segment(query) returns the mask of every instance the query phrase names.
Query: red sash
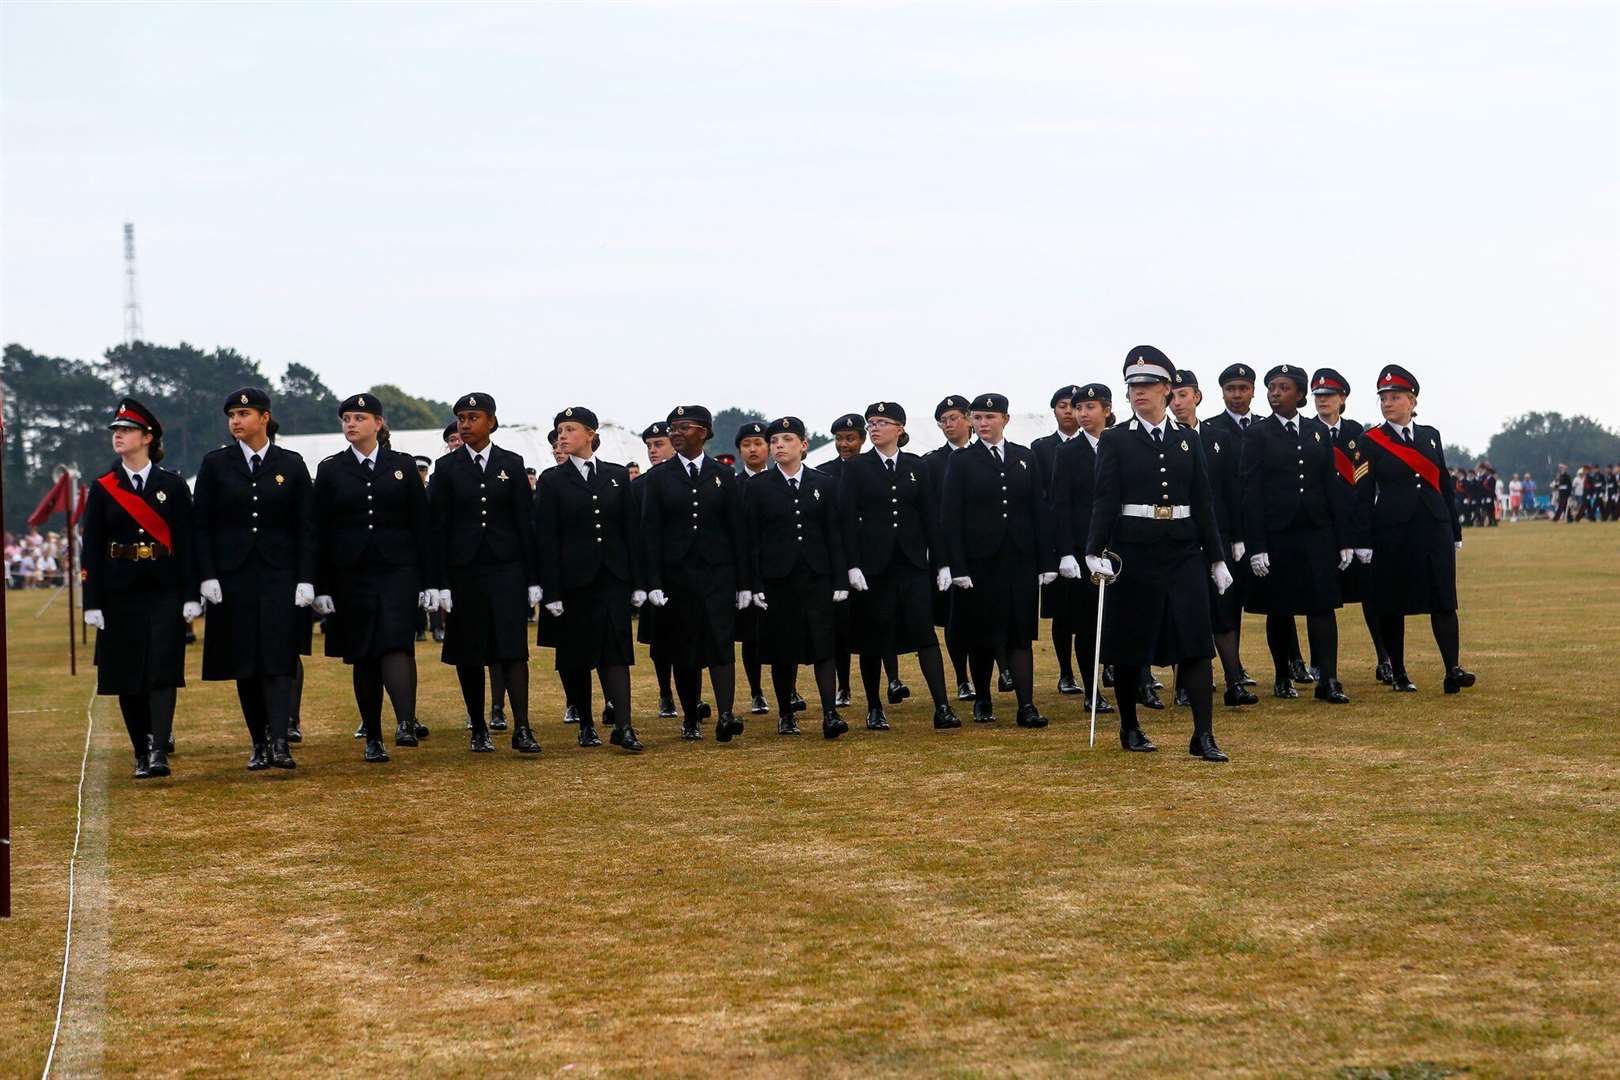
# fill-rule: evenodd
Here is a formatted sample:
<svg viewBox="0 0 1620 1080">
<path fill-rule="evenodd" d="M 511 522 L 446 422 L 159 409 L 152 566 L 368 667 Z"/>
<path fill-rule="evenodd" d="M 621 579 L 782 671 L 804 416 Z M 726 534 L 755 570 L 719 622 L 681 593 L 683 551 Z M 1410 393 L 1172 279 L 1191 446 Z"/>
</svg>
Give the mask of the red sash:
<svg viewBox="0 0 1620 1080">
<path fill-rule="evenodd" d="M 1341 447 L 1335 446 L 1333 450 L 1335 468 L 1344 482 L 1353 487 L 1357 483 L 1356 468 L 1354 463 Z"/>
<path fill-rule="evenodd" d="M 1433 488 L 1437 493 L 1441 493 L 1439 467 L 1415 448 L 1392 439 L 1381 426 L 1366 431 L 1365 436 L 1402 461 Z"/>
<path fill-rule="evenodd" d="M 121 488 L 117 483 L 115 473 L 109 472 L 98 478 L 98 483 L 131 517 L 155 539 L 173 551 L 173 547 L 169 525 L 153 508 L 132 491 Z"/>
</svg>

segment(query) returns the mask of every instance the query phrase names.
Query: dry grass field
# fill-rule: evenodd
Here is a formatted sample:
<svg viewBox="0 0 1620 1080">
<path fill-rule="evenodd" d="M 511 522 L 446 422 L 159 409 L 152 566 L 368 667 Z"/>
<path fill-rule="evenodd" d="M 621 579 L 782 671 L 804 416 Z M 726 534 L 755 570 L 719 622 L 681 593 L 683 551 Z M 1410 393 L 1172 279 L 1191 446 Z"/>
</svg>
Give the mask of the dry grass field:
<svg viewBox="0 0 1620 1080">
<path fill-rule="evenodd" d="M 181 696 L 173 779 L 134 784 L 115 702 L 95 700 L 73 959 L 58 1064 L 65 1074 L 791 1074 L 1406 1076 L 1620 1075 L 1620 664 L 1620 527 L 1534 523 L 1471 531 L 1462 557 L 1464 656 L 1481 685 L 1447 698 L 1426 624 L 1410 628 L 1415 697 L 1377 687 L 1358 611 L 1341 618 L 1348 709 L 1302 701 L 1216 711 L 1226 767 L 1189 759 L 1185 710 L 1143 714 L 1161 753 L 1128 757 L 1109 736 L 1090 751 L 1076 698 L 1058 699 L 1049 646 L 1037 680 L 1049 730 L 1017 730 L 1008 697 L 998 726 L 936 735 L 918 698 L 890 711 L 893 733 L 854 732 L 837 742 L 779 739 L 763 717 L 734 745 L 680 743 L 675 722 L 649 719 L 651 667 L 635 669 L 645 756 L 574 747 L 548 654 L 535 653 L 533 703 L 542 756 L 467 754 L 455 681 L 429 644 L 420 647 L 427 743 L 381 767 L 362 764 L 346 668 L 321 658 L 310 663 L 297 772 L 246 773 L 247 742 L 228 683 L 193 685 Z M 10 606 L 16 917 L 0 926 L 0 1074 L 37 1075 L 50 1039 L 60 969 L 76 788 L 94 676 L 67 677 L 60 609 L 36 621 L 33 596 Z M 1259 625 L 1250 624 L 1244 655 L 1256 675 L 1268 672 Z"/>
</svg>

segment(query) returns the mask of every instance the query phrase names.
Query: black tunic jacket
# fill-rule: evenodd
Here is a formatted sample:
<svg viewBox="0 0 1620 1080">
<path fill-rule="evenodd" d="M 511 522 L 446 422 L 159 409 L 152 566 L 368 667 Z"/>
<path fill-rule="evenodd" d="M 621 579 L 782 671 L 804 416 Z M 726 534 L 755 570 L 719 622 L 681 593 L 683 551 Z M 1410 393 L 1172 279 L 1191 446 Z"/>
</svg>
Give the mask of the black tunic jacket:
<svg viewBox="0 0 1620 1080">
<path fill-rule="evenodd" d="M 834 490 L 836 482 L 818 470 L 801 468 L 796 491 L 780 471 L 773 467 L 746 481 L 747 494 L 743 502 L 750 567 L 749 580 L 742 588 L 765 591 L 767 581 L 789 577 L 801 563 L 814 573 L 832 578 L 832 590 L 847 589 L 847 569 Z"/>
<path fill-rule="evenodd" d="M 642 540 L 646 553 L 645 582 L 648 590 L 662 589 L 665 569 L 684 563 L 704 569 L 705 584 L 718 589 L 723 584 L 734 591 L 746 589 L 745 539 L 740 486 L 736 473 L 705 454 L 695 480 L 690 476 L 684 460 L 677 456 L 648 472 L 642 494 Z"/>
<path fill-rule="evenodd" d="M 527 585 L 540 584 L 532 531 L 532 505 L 522 456 L 491 443 L 485 448 L 488 456 L 481 472 L 467 447 L 458 448 L 437 460 L 427 492 L 435 535 L 433 547 L 437 565 L 434 577 L 438 588 L 449 588 L 449 569 L 492 563 L 522 563 Z"/>
<path fill-rule="evenodd" d="M 297 582 L 314 584 L 318 567 L 318 532 L 315 519 L 312 481 L 301 455 L 270 443 L 254 476 L 240 446 L 234 442 L 210 452 L 203 459 L 195 482 L 193 504 L 199 578 L 206 581 L 241 568 L 255 552 L 269 566 L 292 572 Z"/>
<path fill-rule="evenodd" d="M 897 454 L 893 473 L 875 450 L 858 455 L 841 469 L 839 508 L 843 524 L 845 553 L 850 565 L 869 575 L 882 574 L 896 558 L 924 570 L 943 565 L 944 552 L 937 536 L 939 519 L 928 471 L 921 457 L 902 451 Z"/>
<path fill-rule="evenodd" d="M 595 458 L 594 478 L 589 484 L 571 460 L 540 474 L 533 498 L 534 529 L 541 585 L 546 602 L 561 599 L 564 591 L 589 585 L 604 569 L 631 587 L 639 578 L 637 500 L 627 468 Z"/>
<path fill-rule="evenodd" d="M 1005 549 L 1040 572 L 1055 571 L 1056 559 L 1044 484 L 1034 454 L 1025 446 L 1006 441 L 1002 443 L 1005 459 L 999 465 L 988 446 L 978 441 L 951 456 L 944 478 L 941 518 L 954 526 L 943 529 L 949 565 L 956 576 L 966 575 L 972 562 L 992 558 Z"/>
<path fill-rule="evenodd" d="M 1438 468 L 1440 487 L 1438 491 L 1396 455 L 1380 446 L 1364 433 L 1355 441 L 1369 467 L 1368 476 L 1356 487 L 1357 507 L 1362 520 L 1361 534 L 1369 537 L 1373 530 L 1401 526 L 1421 514 L 1449 524 L 1455 542 L 1462 540 L 1461 523 L 1443 453 L 1443 440 L 1436 428 L 1413 424 L 1413 448 Z M 1385 422 L 1379 429 L 1393 442 L 1399 444 L 1401 437 L 1397 428 Z"/>
<path fill-rule="evenodd" d="M 180 601 L 197 599 L 199 579 L 197 575 L 190 489 L 179 475 L 154 466 L 149 470 L 142 493 L 137 497 L 121 464 L 116 462 L 107 472 L 116 477 L 118 488 L 141 500 L 169 525 L 171 540 L 169 557 L 146 560 L 110 559 L 108 544 L 132 545 L 155 540 L 103 487 L 99 477 L 90 483 L 83 519 L 81 578 L 83 585 L 83 605 L 86 610 L 101 609 L 108 595 L 150 590 L 172 591 Z"/>
<path fill-rule="evenodd" d="M 1331 434 L 1319 420 L 1299 414 L 1295 417 L 1297 432 L 1290 436 L 1281 418 L 1274 415 L 1252 424 L 1243 441 L 1241 473 L 1243 535 L 1250 554 L 1267 553 L 1269 533 L 1307 525 L 1331 530 L 1336 548 L 1346 547 L 1350 538 L 1345 504 L 1333 462 Z"/>
<path fill-rule="evenodd" d="M 1225 559 L 1215 519 L 1204 458 L 1195 442 L 1197 436 L 1168 417 L 1162 445 L 1155 443 L 1148 428 L 1135 418 L 1105 431 L 1099 441 L 1093 513 L 1085 549 L 1087 555 L 1099 555 L 1113 543 L 1152 545 L 1168 539 L 1199 544 L 1207 563 Z M 1190 507 L 1190 517 L 1163 519 L 1124 516 L 1120 508 L 1128 504 Z"/>
<path fill-rule="evenodd" d="M 1058 447 L 1054 460 L 1050 498 L 1052 504 L 1055 529 L 1055 540 L 1058 556 L 1083 556 L 1092 518 L 1095 487 L 1096 453 L 1086 435 L 1082 433 Z"/>
<path fill-rule="evenodd" d="M 347 448 L 319 463 L 314 484 L 316 509 L 321 533 L 321 566 L 317 593 L 332 595 L 340 578 L 362 564 L 416 567 L 425 588 L 433 566 L 427 496 L 411 455 L 379 448 L 374 468 L 369 469 Z"/>
</svg>

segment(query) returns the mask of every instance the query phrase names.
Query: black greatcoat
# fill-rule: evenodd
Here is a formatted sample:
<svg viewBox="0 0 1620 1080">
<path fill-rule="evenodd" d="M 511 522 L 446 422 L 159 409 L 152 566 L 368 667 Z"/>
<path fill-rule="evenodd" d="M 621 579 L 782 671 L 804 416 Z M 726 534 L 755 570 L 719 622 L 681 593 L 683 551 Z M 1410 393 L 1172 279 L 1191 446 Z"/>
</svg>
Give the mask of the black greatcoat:
<svg viewBox="0 0 1620 1080">
<path fill-rule="evenodd" d="M 834 610 L 833 591 L 848 589 L 846 564 L 834 491 L 835 481 L 817 470 L 800 468 L 797 491 L 778 469 L 770 469 L 746 481 L 745 511 L 750 590 L 764 593 L 768 606 L 759 621 L 759 640 L 761 662 L 813 664 L 833 657 L 835 650 Z"/>
<path fill-rule="evenodd" d="M 945 475 L 952 456 L 960 450 L 947 444 L 921 455 L 935 509 L 934 534 L 936 541 L 934 547 L 939 553 L 938 560 L 942 565 L 948 556 L 948 545 L 944 542 L 945 531 L 960 527 L 960 521 L 947 521 L 941 516 Z M 948 626 L 952 595 L 956 590 L 948 589 L 944 591 L 935 591 L 932 595 L 933 624 L 937 627 Z"/>
<path fill-rule="evenodd" d="M 1055 455 L 1050 496 L 1053 513 L 1057 557 L 1073 556 L 1083 564 L 1095 496 L 1096 452 L 1087 437 L 1082 433 L 1061 446 Z M 1089 659 L 1095 646 L 1097 587 L 1091 582 L 1089 573 L 1083 572 L 1079 579 L 1070 579 L 1066 597 L 1071 625 L 1081 636 L 1080 647 L 1082 658 Z"/>
<path fill-rule="evenodd" d="M 1259 614 L 1301 615 L 1329 611 L 1342 605 L 1339 584 L 1339 551 L 1349 540 L 1346 500 L 1334 468 L 1330 433 L 1318 420 L 1298 414 L 1295 434 L 1289 435 L 1281 418 L 1274 415 L 1253 423 L 1244 439 L 1241 469 L 1243 527 L 1248 556 L 1268 553 L 1270 569 L 1266 577 L 1255 579 L 1246 602 L 1246 611 Z"/>
<path fill-rule="evenodd" d="M 937 537 L 938 513 L 926 465 L 921 457 L 902 451 L 897 453 L 892 471 L 875 449 L 852 458 L 844 467 L 839 504 L 845 554 L 852 568 L 862 570 L 869 590 L 853 594 L 856 650 L 862 655 L 879 656 L 913 652 L 937 646 L 933 621 L 934 571 L 943 566 L 944 550 Z"/>
<path fill-rule="evenodd" d="M 638 577 L 637 552 L 639 526 L 627 468 L 595 459 L 594 477 L 589 483 L 571 460 L 540 474 L 534 493 L 534 527 L 543 604 L 561 600 L 564 613 L 555 619 L 556 669 L 560 671 L 634 665 L 630 597 Z"/>
<path fill-rule="evenodd" d="M 349 662 L 378 659 L 387 651 L 412 651 L 420 593 L 427 587 L 432 563 L 427 497 L 411 455 L 379 448 L 375 465 L 370 469 L 347 447 L 319 463 L 314 484 L 321 553 L 316 592 L 333 598 L 334 611 L 325 624 L 325 654 Z"/>
<path fill-rule="evenodd" d="M 1026 647 L 1038 636 L 1038 574 L 1055 569 L 1056 560 L 1044 484 L 1032 452 L 1026 446 L 1003 441 L 1004 461 L 998 463 L 988 446 L 977 441 L 953 456 L 945 474 L 942 520 L 960 524 L 944 533 L 949 565 L 955 577 L 972 577 L 972 589 L 953 589 L 950 631 L 971 648 Z"/>
<path fill-rule="evenodd" d="M 663 590 L 669 602 L 654 615 L 654 648 L 657 656 L 682 669 L 734 663 L 734 625 L 736 593 L 746 588 L 745 541 L 740 486 L 735 472 L 705 454 L 694 479 L 679 455 L 645 474 L 641 530 L 646 557 L 645 582 L 648 591 Z"/>
<path fill-rule="evenodd" d="M 1246 573 L 1247 559 L 1238 560 L 1233 557 L 1233 545 L 1243 541 L 1241 505 L 1240 469 L 1242 440 L 1229 428 L 1206 421 L 1199 424 L 1198 431 L 1211 491 L 1211 499 L 1224 555 L 1235 581 L 1223 595 L 1216 591 L 1213 582 L 1208 583 L 1213 631 L 1219 634 L 1240 628 L 1246 590 L 1251 579 Z"/>
<path fill-rule="evenodd" d="M 1029 447 L 1035 456 L 1050 506 L 1056 457 L 1063 446 L 1076 440 L 1085 441 L 1080 431 L 1067 440 L 1056 431 L 1032 440 Z M 1077 598 L 1072 596 L 1074 581 L 1060 577 L 1049 584 L 1041 587 L 1041 615 L 1047 618 L 1070 617 Z"/>
<path fill-rule="evenodd" d="M 310 617 L 293 602 L 297 583 L 316 583 L 318 567 L 318 532 L 314 509 L 313 484 L 301 455 L 268 443 L 255 476 L 239 444 L 233 442 L 204 456 L 195 482 L 193 502 L 199 580 L 218 579 L 224 602 L 208 607 L 201 675 L 208 681 L 294 674 L 300 652 L 307 651 Z"/>
<path fill-rule="evenodd" d="M 1204 459 L 1194 434 L 1167 417 L 1162 446 L 1155 443 L 1147 426 L 1135 418 L 1104 432 L 1099 441 L 1093 512 L 1085 551 L 1092 556 L 1111 549 L 1121 557 L 1123 567 L 1117 580 L 1106 587 L 1102 661 L 1122 665 L 1162 665 L 1214 656 L 1209 604 L 1204 586 L 1211 564 L 1224 559 Z M 1176 519 L 1124 516 L 1123 505 L 1189 506 L 1191 515 Z"/>
<path fill-rule="evenodd" d="M 130 545 L 154 542 L 154 538 L 103 488 L 99 477 L 90 483 L 82 523 L 81 577 L 84 609 L 102 611 L 106 627 L 96 633 L 97 694 L 143 694 L 155 690 L 184 686 L 185 625 L 180 606 L 198 598 L 191 492 L 182 478 L 155 465 L 149 470 L 140 499 L 170 526 L 170 546 L 166 557 L 135 561 L 109 558 L 109 544 Z M 121 462 L 115 462 L 105 475 L 114 475 L 119 489 L 136 495 Z"/>
<path fill-rule="evenodd" d="M 1462 539 L 1461 522 L 1444 460 L 1443 439 L 1434 427 L 1413 424 L 1413 448 L 1438 468 L 1439 491 L 1420 474 L 1365 434 L 1357 442 L 1370 469 L 1356 490 L 1358 518 L 1374 552 L 1371 564 L 1369 603 L 1379 614 L 1418 614 L 1457 609 L 1455 542 Z M 1378 429 L 1394 443 L 1402 442 L 1398 429 L 1386 423 Z"/>
<path fill-rule="evenodd" d="M 435 576 L 437 587 L 451 590 L 452 609 L 446 617 L 442 661 L 447 664 L 480 666 L 527 658 L 528 586 L 539 584 L 532 529 L 532 505 L 522 456 L 491 443 L 484 448 L 488 459 L 480 472 L 469 447 L 458 448 L 437 460 L 428 492 L 434 534 Z"/>
</svg>

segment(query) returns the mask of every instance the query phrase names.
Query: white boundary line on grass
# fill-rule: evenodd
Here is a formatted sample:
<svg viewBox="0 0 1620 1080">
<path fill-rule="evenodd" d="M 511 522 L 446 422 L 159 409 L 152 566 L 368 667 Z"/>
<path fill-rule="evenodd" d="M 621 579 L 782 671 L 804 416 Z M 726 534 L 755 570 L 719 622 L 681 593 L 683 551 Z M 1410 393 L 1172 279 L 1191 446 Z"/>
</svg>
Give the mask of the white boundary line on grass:
<svg viewBox="0 0 1620 1080">
<path fill-rule="evenodd" d="M 60 1034 L 71 951 L 73 922 L 76 896 L 76 868 L 82 832 L 84 787 L 93 730 L 93 711 L 96 695 L 93 689 L 86 710 L 87 724 L 77 794 L 74 842 L 68 870 L 68 899 L 61 981 L 51 1042 L 41 1075 L 43 1080 L 49 1077 Z"/>
</svg>

